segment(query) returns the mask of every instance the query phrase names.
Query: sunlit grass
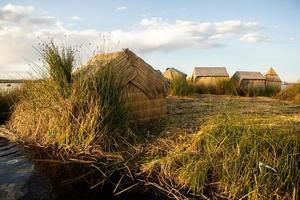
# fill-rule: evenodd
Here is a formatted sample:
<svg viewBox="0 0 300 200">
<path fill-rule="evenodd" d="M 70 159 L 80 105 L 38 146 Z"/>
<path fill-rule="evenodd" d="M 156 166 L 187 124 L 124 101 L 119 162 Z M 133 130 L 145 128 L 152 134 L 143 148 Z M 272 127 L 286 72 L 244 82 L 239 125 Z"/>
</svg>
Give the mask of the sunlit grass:
<svg viewBox="0 0 300 200">
<path fill-rule="evenodd" d="M 183 77 L 175 77 L 171 82 L 169 92 L 171 95 L 180 96 L 188 96 L 194 94 L 196 92 L 196 88 L 193 84 L 193 83 L 185 79 L 187 78 Z"/>
<path fill-rule="evenodd" d="M 117 61 L 104 64 L 93 74 L 86 75 L 82 73 L 74 73 L 75 51 L 68 47 L 59 48 L 53 43 L 44 45 L 40 51 L 44 62 L 43 71 L 47 73 L 41 75 L 45 78 L 37 82 L 29 81 L 24 85 L 24 92 L 21 96 L 20 102 L 16 105 L 9 124 L 10 128 L 14 131 L 20 141 L 45 148 L 54 148 L 62 155 L 66 157 L 77 157 L 83 154 L 90 154 L 94 151 L 98 151 L 99 155 L 120 150 L 123 145 L 125 145 L 128 132 L 126 110 L 124 106 L 119 79 L 114 69 L 114 62 L 121 62 Z"/>
<path fill-rule="evenodd" d="M 269 114 L 259 113 L 253 113 L 245 111 L 241 113 L 241 109 L 237 109 L 237 105 L 234 104 L 228 107 L 220 106 L 212 117 L 202 124 L 199 130 L 194 133 L 186 134 L 178 132 L 174 137 L 164 137 L 159 139 L 155 145 L 149 148 L 149 156 L 144 162 L 142 166 L 142 170 L 151 181 L 157 183 L 174 197 L 181 199 L 194 196 L 204 198 L 221 198 L 238 199 L 242 198 L 259 199 L 280 199 L 284 198 L 289 199 L 294 199 L 299 195 L 300 175 L 300 163 L 299 113 L 289 117 L 284 114 L 280 116 Z M 165 144 L 169 144 L 168 148 L 162 149 Z M 273 167 L 276 171 L 271 170 L 265 166 Z M 160 150 L 155 146 L 161 146 Z M 255 106 L 259 104 L 255 102 Z"/>
<path fill-rule="evenodd" d="M 289 87 L 286 88 L 281 91 L 277 96 L 277 97 L 281 99 L 286 100 L 297 102 L 299 103 L 300 101 L 300 84 L 297 84 L 297 85 Z"/>
</svg>

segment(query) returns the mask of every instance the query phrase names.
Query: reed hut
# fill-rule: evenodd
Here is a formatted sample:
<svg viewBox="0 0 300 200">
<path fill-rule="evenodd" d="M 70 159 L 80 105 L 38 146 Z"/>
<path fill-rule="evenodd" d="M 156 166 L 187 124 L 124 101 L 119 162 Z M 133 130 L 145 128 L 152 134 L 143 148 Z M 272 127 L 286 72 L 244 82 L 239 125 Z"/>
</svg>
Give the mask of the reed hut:
<svg viewBox="0 0 300 200">
<path fill-rule="evenodd" d="M 252 89 L 258 89 L 263 90 L 265 89 L 266 81 L 264 76 L 259 72 L 240 71 L 237 71 L 232 77 L 231 79 L 238 84 L 240 88 L 245 90 Z"/>
<path fill-rule="evenodd" d="M 229 79 L 229 75 L 226 68 L 224 67 L 195 67 L 193 71 L 192 78 L 193 81 L 196 85 L 201 86 L 211 87 L 216 85 L 219 82 L 223 80 L 227 80 Z"/>
<path fill-rule="evenodd" d="M 101 54 L 96 55 L 88 62 L 87 67 L 90 74 L 95 70 L 103 66 L 103 62 L 104 63 L 114 62 L 114 66 L 117 70 L 118 75 L 121 79 L 121 84 L 123 88 L 125 101 L 127 107 L 133 119 L 139 121 L 147 121 L 160 118 L 166 115 L 166 100 L 167 84 L 165 79 L 160 71 L 154 69 L 147 63 L 144 60 L 128 49 L 126 49 L 121 51 L 113 53 Z"/>
<path fill-rule="evenodd" d="M 187 76 L 188 75 L 174 68 L 166 68 L 166 70 L 163 74 L 164 77 L 170 81 L 171 81 L 176 78 L 179 78 L 186 79 Z"/>
<path fill-rule="evenodd" d="M 271 87 L 277 90 L 278 91 L 282 90 L 281 89 L 282 82 L 280 78 L 273 68 L 271 67 L 265 74 L 264 76 L 266 80 L 266 87 Z"/>
</svg>

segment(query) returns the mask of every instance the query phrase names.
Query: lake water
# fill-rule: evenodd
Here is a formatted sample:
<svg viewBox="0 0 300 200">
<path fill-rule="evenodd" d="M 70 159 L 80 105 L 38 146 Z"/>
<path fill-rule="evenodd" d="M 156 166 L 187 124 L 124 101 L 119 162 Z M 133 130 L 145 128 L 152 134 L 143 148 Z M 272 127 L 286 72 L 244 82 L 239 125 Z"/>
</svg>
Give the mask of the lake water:
<svg viewBox="0 0 300 200">
<path fill-rule="evenodd" d="M 86 184 L 80 183 L 69 185 L 63 184 L 64 180 L 61 178 L 66 172 L 60 168 L 53 171 L 58 171 L 62 176 L 58 175 L 54 176 L 49 174 L 53 168 L 47 163 L 33 162 L 30 158 L 30 156 L 23 147 L 4 138 L 0 137 L 0 200 L 50 200 L 69 199 L 75 200 L 84 199 L 91 200 L 102 199 L 106 200 L 116 199 L 129 200 L 133 199 L 150 200 L 164 200 L 168 199 L 162 196 L 158 196 L 151 192 L 144 193 L 143 190 L 137 190 L 119 197 L 115 198 L 112 192 L 113 188 L 110 184 L 106 184 L 102 187 L 97 189 L 91 190 L 89 188 Z"/>
<path fill-rule="evenodd" d="M 3 90 L 9 90 L 19 88 L 21 85 L 21 83 L 0 83 L 0 91 Z"/>
<path fill-rule="evenodd" d="M 55 193 L 53 191 L 54 189 L 51 183 L 50 179 L 43 175 L 37 170 L 35 169 L 35 165 L 28 159 L 26 155 L 23 151 L 22 147 L 5 139 L 0 137 L 0 199 L 2 200 L 25 199 L 23 200 L 36 199 L 40 199 L 49 200 L 56 199 Z"/>
</svg>

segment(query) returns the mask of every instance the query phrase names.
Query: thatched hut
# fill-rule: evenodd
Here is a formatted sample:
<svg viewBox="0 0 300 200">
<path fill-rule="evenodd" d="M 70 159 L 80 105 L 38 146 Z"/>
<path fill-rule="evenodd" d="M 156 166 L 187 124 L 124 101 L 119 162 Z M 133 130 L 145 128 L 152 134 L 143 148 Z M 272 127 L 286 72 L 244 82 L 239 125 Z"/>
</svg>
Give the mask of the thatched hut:
<svg viewBox="0 0 300 200">
<path fill-rule="evenodd" d="M 265 74 L 264 76 L 266 80 L 266 87 L 271 87 L 279 91 L 281 90 L 281 86 L 282 82 L 280 78 L 273 68 L 271 67 Z"/>
<path fill-rule="evenodd" d="M 229 79 L 229 75 L 225 67 L 195 67 L 193 71 L 192 78 L 194 83 L 199 86 L 207 86 L 209 87 L 214 86 L 220 81 Z"/>
<path fill-rule="evenodd" d="M 170 81 L 171 81 L 176 78 L 181 78 L 186 79 L 187 76 L 188 75 L 174 68 L 166 68 L 166 70 L 163 74 L 164 77 Z"/>
<path fill-rule="evenodd" d="M 154 69 L 147 63 L 142 59 L 128 49 L 126 49 L 119 52 L 104 54 L 99 54 L 93 57 L 88 63 L 89 74 L 104 64 L 102 63 L 108 63 L 114 61 L 118 74 L 122 78 L 121 83 L 123 88 L 125 101 L 129 111 L 134 119 L 140 121 L 148 121 L 153 119 L 157 119 L 166 115 L 166 81 L 161 72 Z"/>
<path fill-rule="evenodd" d="M 238 71 L 237 71 L 232 77 L 231 79 L 238 84 L 240 88 L 245 90 L 252 89 L 257 89 L 264 90 L 265 88 L 265 77 L 259 72 Z"/>
</svg>

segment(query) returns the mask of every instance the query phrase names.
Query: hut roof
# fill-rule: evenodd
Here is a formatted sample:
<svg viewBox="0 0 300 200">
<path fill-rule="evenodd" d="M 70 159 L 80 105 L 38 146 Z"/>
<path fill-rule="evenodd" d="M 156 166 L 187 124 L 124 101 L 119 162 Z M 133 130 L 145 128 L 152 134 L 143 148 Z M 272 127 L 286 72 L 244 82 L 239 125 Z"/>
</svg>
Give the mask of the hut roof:
<svg viewBox="0 0 300 200">
<path fill-rule="evenodd" d="M 229 77 L 229 75 L 225 67 L 195 67 L 193 72 L 193 76 L 194 78 L 199 77 Z"/>
<path fill-rule="evenodd" d="M 237 71 L 233 76 L 234 78 L 240 80 L 238 81 L 247 80 L 265 80 L 265 78 L 260 72 L 256 72 L 242 71 Z"/>
<path fill-rule="evenodd" d="M 185 76 L 186 76 L 188 75 L 179 70 L 175 68 L 171 67 L 172 68 L 166 68 L 166 71 L 171 70 L 169 71 L 174 71 L 178 73 L 183 74 Z"/>
<path fill-rule="evenodd" d="M 281 80 L 275 70 L 271 67 L 265 74 L 265 76 L 266 80 L 276 82 L 281 82 Z"/>
<path fill-rule="evenodd" d="M 266 73 L 266 75 L 277 75 L 277 74 L 273 68 L 272 67 L 270 68 L 269 69 Z"/>
<path fill-rule="evenodd" d="M 131 83 L 141 90 L 148 98 L 153 99 L 157 97 L 166 92 L 166 81 L 161 72 L 154 69 L 147 63 L 144 60 L 128 49 L 123 50 L 118 52 L 102 54 L 99 54 L 93 57 L 83 69 L 85 71 L 89 73 L 89 74 L 94 72 L 101 67 L 104 66 L 104 63 L 109 63 L 113 62 L 115 68 L 116 66 L 117 71 L 121 78 L 121 83 L 124 87 L 128 84 Z"/>
</svg>

